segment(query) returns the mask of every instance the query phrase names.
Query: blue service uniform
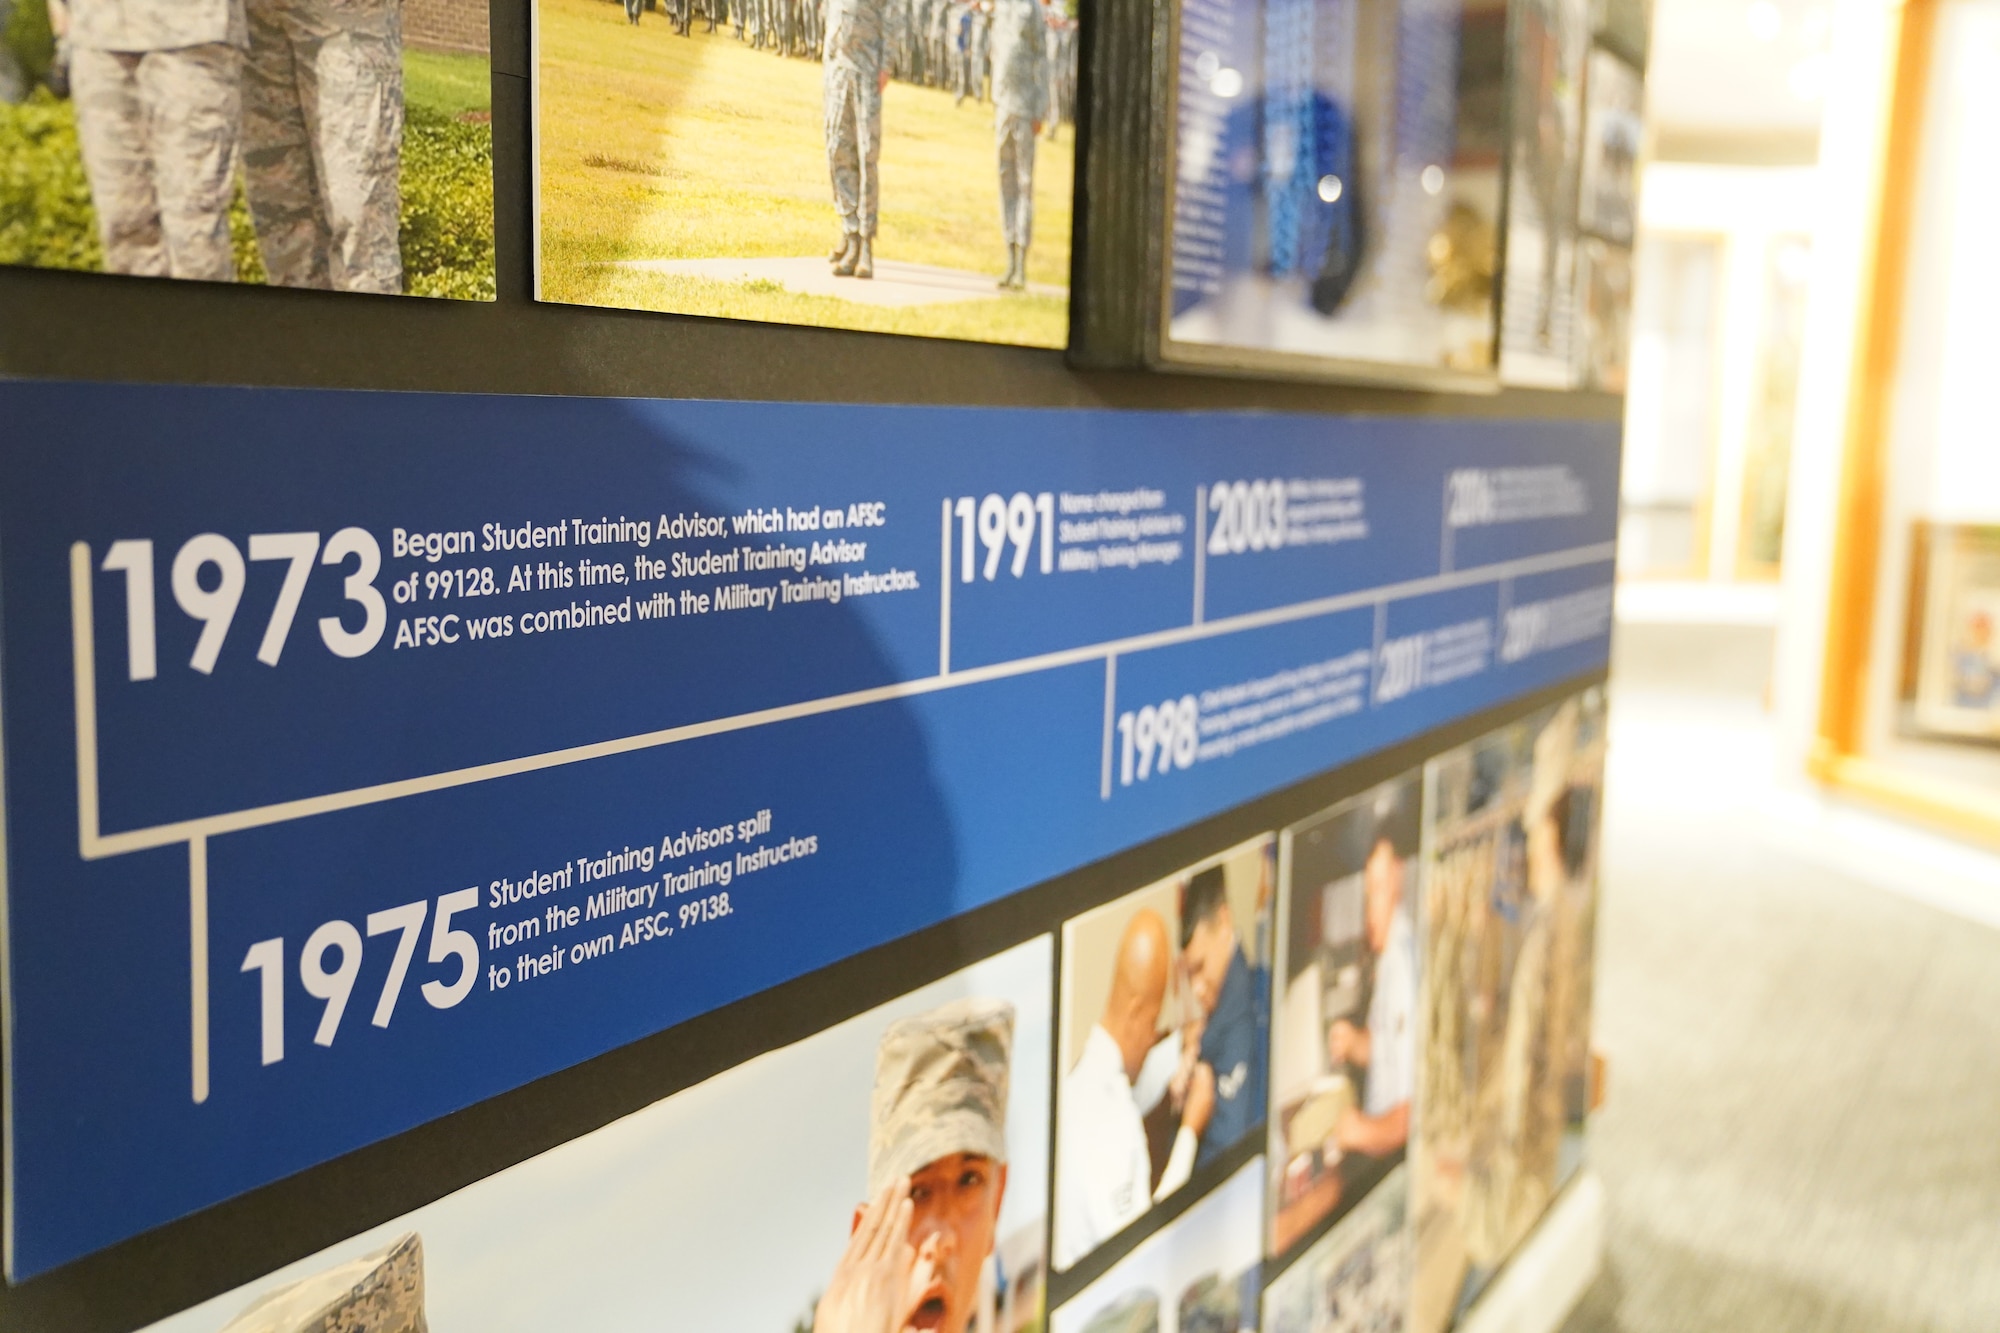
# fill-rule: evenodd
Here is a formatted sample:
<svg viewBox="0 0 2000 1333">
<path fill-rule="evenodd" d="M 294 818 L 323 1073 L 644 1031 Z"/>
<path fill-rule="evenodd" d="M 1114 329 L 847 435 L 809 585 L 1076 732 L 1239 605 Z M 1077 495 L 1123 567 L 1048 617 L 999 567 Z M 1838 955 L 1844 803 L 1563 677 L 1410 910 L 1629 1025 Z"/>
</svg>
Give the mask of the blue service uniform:
<svg viewBox="0 0 2000 1333">
<path fill-rule="evenodd" d="M 1214 1071 L 1216 1082 L 1216 1109 L 1200 1139 L 1197 1161 L 1202 1165 L 1238 1141 L 1265 1118 L 1267 1077 L 1266 1066 L 1269 982 L 1267 968 L 1249 966 L 1239 949 L 1234 951 L 1215 1005 L 1205 1024 L 1198 1057 Z"/>
</svg>

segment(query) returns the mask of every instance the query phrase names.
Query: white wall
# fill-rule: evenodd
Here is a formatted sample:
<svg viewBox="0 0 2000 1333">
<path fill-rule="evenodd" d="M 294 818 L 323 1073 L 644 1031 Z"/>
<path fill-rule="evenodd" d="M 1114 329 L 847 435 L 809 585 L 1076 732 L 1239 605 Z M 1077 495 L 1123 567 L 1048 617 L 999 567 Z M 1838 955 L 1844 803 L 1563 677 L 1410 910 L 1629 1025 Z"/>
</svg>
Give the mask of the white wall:
<svg viewBox="0 0 2000 1333">
<path fill-rule="evenodd" d="M 1815 166 L 1761 167 L 1656 162 L 1645 167 L 1641 197 L 1641 226 L 1646 233 L 1713 237 L 1720 241 L 1722 257 L 1714 355 L 1711 454 L 1701 469 L 1709 485 L 1709 540 L 1704 577 L 1733 579 L 1738 562 L 1745 466 L 1769 316 L 1769 269 L 1775 244 L 1782 236 L 1814 236 L 1821 216 L 1819 175 Z M 1640 330 L 1635 330 L 1632 394 L 1628 400 L 1626 495 L 1639 500 L 1649 479 L 1673 473 L 1671 461 L 1654 456 L 1663 443 L 1648 418 L 1671 408 L 1646 393 Z"/>
</svg>

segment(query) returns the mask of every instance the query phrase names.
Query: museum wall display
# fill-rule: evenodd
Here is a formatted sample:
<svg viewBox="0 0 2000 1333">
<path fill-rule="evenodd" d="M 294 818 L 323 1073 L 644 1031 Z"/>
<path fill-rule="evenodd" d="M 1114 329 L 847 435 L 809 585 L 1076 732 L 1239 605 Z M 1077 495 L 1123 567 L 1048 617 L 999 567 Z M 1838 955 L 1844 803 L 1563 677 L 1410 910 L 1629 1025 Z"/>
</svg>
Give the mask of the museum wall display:
<svg viewBox="0 0 2000 1333">
<path fill-rule="evenodd" d="M 821 1333 L 1440 1328 L 1465 1312 L 1582 1160 L 1603 704 L 1618 531 L 1620 361 L 1640 66 L 1591 24 L 1448 0 L 1186 3 L 1159 16 L 1021 0 L 501 0 L 474 13 L 451 1 L 215 0 L 216 36 L 175 37 L 137 0 L 109 39 L 100 0 L 13 0 L 0 53 L 0 974 L 5 1102 L 0 1327 L 84 1333 L 718 1325 Z M 1549 223 L 1571 376 L 1559 393 L 1504 384 L 1523 32 L 1543 33 L 1566 183 Z M 82 61 L 138 97 L 210 96 L 215 114 L 139 109 L 152 221 L 116 217 Z M 208 136 L 210 270 L 176 269 L 190 231 L 170 153 Z M 1106 311 L 1142 286 L 1158 297 L 1122 334 L 1190 357 L 1105 354 Z M 319 107 L 276 154 L 272 86 Z M 366 303 L 353 290 L 483 299 Z"/>
</svg>

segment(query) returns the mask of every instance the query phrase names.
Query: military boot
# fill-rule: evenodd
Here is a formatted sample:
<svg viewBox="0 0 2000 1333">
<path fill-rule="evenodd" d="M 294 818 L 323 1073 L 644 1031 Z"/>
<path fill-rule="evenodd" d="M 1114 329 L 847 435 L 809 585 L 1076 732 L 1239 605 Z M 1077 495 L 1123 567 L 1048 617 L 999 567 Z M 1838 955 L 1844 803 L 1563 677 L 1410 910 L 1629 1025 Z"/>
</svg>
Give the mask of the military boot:
<svg viewBox="0 0 2000 1333">
<path fill-rule="evenodd" d="M 847 271 L 852 272 L 851 260 L 858 244 L 858 235 L 852 232 L 843 234 L 842 239 L 828 255 L 829 262 L 836 266 L 848 261 L 850 265 Z"/>
<path fill-rule="evenodd" d="M 858 248 L 852 271 L 855 277 L 863 279 L 872 279 L 874 272 L 872 252 L 872 240 L 863 236 L 859 241 Z"/>
</svg>

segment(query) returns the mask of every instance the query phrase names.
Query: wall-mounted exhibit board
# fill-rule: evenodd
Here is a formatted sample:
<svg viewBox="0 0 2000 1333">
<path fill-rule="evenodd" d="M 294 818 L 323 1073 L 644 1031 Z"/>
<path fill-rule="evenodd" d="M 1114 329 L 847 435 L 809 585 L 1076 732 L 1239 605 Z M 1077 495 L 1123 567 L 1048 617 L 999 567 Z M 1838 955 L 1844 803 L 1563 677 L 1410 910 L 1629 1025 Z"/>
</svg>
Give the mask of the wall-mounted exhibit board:
<svg viewBox="0 0 2000 1333">
<path fill-rule="evenodd" d="M 961 918 L 1324 772 L 1601 670 L 1609 635 L 1614 433 L 1591 423 L 743 404 L 15 384 L 3 390 L 20 442 L 5 461 L 8 861 L 8 1244 L 15 1280 L 36 1276 L 852 957 Z M 1180 1180 L 1257 1148 L 1276 869 L 1270 839 L 1179 869 L 1162 887 L 1150 1039 L 1172 978 L 1182 1036 L 1171 1095 L 1183 1108 Z M 1107 935 L 1094 992 L 1069 996 L 1062 1049 L 1122 1046 L 1128 945 Z M 1071 1208 L 1058 1178 L 1056 1272 L 1077 1267 L 1121 1229 L 1089 1196 Z M 1382 1068 L 1410 1062 L 1377 1045 L 1359 1106 L 1380 1116 Z M 1093 966 L 1080 919 L 1065 931 L 1065 984 Z M 1140 1136 L 1139 1193 L 1166 1199 Z M 1062 1059 L 1061 1125 L 1083 1055 Z"/>
<path fill-rule="evenodd" d="M 1079 866 L 1391 742 L 1596 666 L 1609 624 L 1613 481 L 1607 432 L 1592 426 L 1275 418 L 12 386 L 5 509 L 9 751 L 13 1272 L 30 1275 Z M 113 946 L 75 900 L 143 884 L 158 918 Z M 130 984 L 112 993 L 71 962 L 85 950 Z M 193 962 L 158 941 L 187 915 Z M 281 485 L 257 477 L 285 449 Z"/>
<path fill-rule="evenodd" d="M 1258 971 L 1282 972 L 1286 830 L 1588 687 L 1604 669 L 1618 402 L 1605 396 L 1508 392 L 1476 399 L 1071 371 L 1057 352 L 532 303 L 525 13 L 493 11 L 496 301 L 472 305 L 0 270 L 0 364 L 7 398 L 0 545 L 0 742 L 5 742 L 9 1273 L 0 1327 L 57 1330 L 210 1327 L 357 1299 L 423 1290 L 431 1328 L 665 1322 L 757 1287 L 761 1324 L 794 1325 L 833 1291 L 875 1175 L 982 1155 L 1006 1168 L 945 1181 L 987 1225 L 951 1233 L 979 1264 L 933 1264 L 919 1297 L 1014 1328 L 1051 1316 L 1268 1155 L 1273 1076 L 1254 1124 Z M 1119 958 L 1068 953 L 1071 924 L 1137 895 L 1166 933 L 1167 977 L 1118 1033 L 1160 1084 L 1139 1117 L 1149 1206 L 1068 1263 L 1056 1262 L 1065 1043 L 1105 1025 Z M 962 1050 L 971 1113 L 937 1155 L 887 1130 L 934 1124 L 911 1051 Z M 782 1219 L 799 1229 L 778 1278 L 713 1246 Z M 1262 1268 L 1277 1276 L 1354 1214 L 1334 1209 Z M 818 529 L 739 533 L 735 520 L 776 510 L 818 515 Z M 487 526 L 528 535 L 528 551 L 449 550 Z M 1264 1228 L 1272 1168 L 1258 1167 L 1249 1227 Z M 1186 1130 L 1194 1165 L 1161 1194 Z M 1346 1062 L 1361 1114 L 1374 1071 Z"/>
<path fill-rule="evenodd" d="M 1164 5 L 1108 0 L 1090 69 L 1112 109 L 1092 126 L 1079 254 L 1092 281 L 1078 285 L 1070 353 L 1082 365 L 1334 379 L 1475 392 L 1510 384 L 1556 389 L 1621 386 L 1648 15 L 1639 0 L 1183 0 Z"/>
</svg>

